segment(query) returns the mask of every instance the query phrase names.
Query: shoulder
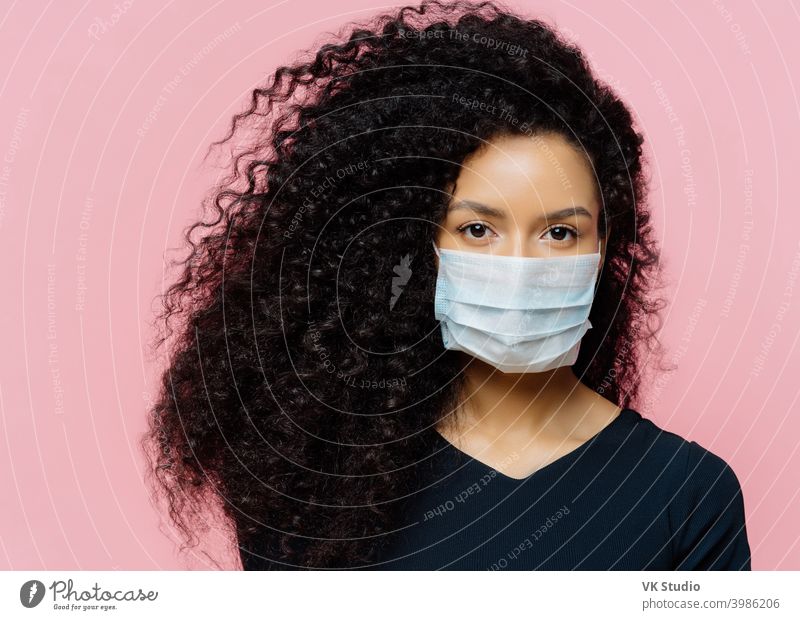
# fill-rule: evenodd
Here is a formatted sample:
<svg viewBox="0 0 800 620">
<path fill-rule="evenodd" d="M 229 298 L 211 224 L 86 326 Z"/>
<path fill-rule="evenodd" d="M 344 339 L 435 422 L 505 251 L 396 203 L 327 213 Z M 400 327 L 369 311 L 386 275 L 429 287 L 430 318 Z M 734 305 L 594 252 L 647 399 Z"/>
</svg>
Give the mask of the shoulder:
<svg viewBox="0 0 800 620">
<path fill-rule="evenodd" d="M 732 525 L 734 521 L 744 522 L 744 501 L 740 480 L 731 465 L 723 458 L 695 441 L 688 441 L 687 460 L 683 480 L 684 489 L 680 496 L 686 519 L 708 517 L 715 517 L 715 523 Z"/>
<path fill-rule="evenodd" d="M 690 446 L 684 484 L 686 490 L 677 498 L 676 505 L 675 534 L 676 570 L 751 570 L 751 559 L 746 522 L 744 498 L 739 479 L 731 466 L 723 458 L 692 440 Z"/>
<path fill-rule="evenodd" d="M 740 480 L 731 465 L 720 455 L 694 440 L 688 440 L 676 433 L 664 430 L 652 421 L 642 418 L 636 426 L 644 442 L 651 441 L 659 463 L 670 463 L 671 497 L 668 511 L 676 570 L 750 570 L 750 552 L 745 521 L 745 506 Z"/>
<path fill-rule="evenodd" d="M 643 416 L 636 410 L 626 407 L 620 412 L 619 417 L 613 424 L 613 431 L 608 439 L 619 444 L 618 452 L 625 462 L 624 465 L 634 465 L 637 470 L 658 468 L 659 477 L 666 477 L 678 480 L 684 477 L 690 460 L 694 457 L 699 446 L 676 433 L 665 429 L 650 419 Z"/>
<path fill-rule="evenodd" d="M 632 422 L 627 435 L 633 451 L 652 466 L 661 468 L 680 488 L 676 493 L 684 498 L 696 499 L 699 493 L 704 493 L 713 487 L 716 493 L 725 492 L 725 497 L 741 493 L 740 482 L 731 465 L 720 455 L 694 440 L 690 440 L 677 433 L 664 429 L 655 422 L 643 416 L 634 410 L 628 409 L 627 414 Z"/>
<path fill-rule="evenodd" d="M 686 469 L 685 473 L 686 479 L 692 481 L 694 486 L 704 487 L 712 483 L 732 491 L 740 492 L 740 482 L 732 467 L 724 458 L 695 441 L 688 441 Z"/>
<path fill-rule="evenodd" d="M 713 482 L 732 490 L 740 488 L 739 480 L 729 463 L 720 455 L 694 440 L 690 440 L 677 433 L 665 429 L 634 411 L 635 432 L 639 435 L 639 443 L 645 446 L 656 455 L 674 462 L 672 469 L 690 488 L 704 488 Z"/>
</svg>

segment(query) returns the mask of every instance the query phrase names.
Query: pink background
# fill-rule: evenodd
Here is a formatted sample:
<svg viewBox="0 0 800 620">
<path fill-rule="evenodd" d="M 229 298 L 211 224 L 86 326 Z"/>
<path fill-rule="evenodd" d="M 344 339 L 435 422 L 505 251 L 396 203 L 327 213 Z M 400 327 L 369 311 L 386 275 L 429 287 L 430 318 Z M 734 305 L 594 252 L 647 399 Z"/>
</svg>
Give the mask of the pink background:
<svg viewBox="0 0 800 620">
<path fill-rule="evenodd" d="M 241 109 L 250 91 L 277 66 L 350 19 L 363 19 L 384 6 L 375 0 L 341 0 L 337 2 L 159 1 L 66 3 L 25 0 L 0 15 L 0 56 L 3 60 L 0 141 L 0 243 L 4 255 L 0 387 L 0 567 L 8 569 L 164 569 L 215 567 L 201 552 L 178 555 L 142 484 L 142 464 L 135 446 L 143 428 L 157 366 L 146 354 L 154 297 L 161 289 L 166 248 L 175 248 L 219 170 L 200 161 L 209 143 L 222 137 L 232 114 Z M 635 110 L 648 139 L 653 162 L 651 199 L 673 293 L 662 336 L 680 370 L 649 383 L 643 415 L 719 454 L 733 466 L 743 486 L 754 569 L 800 569 L 799 453 L 800 221 L 797 205 L 800 132 L 797 79 L 800 74 L 800 11 L 789 2 L 604 2 L 600 11 L 593 2 L 508 2 L 553 22 L 586 50 L 599 74 L 617 88 Z M 221 537 L 205 548 L 224 556 Z M 220 565 L 237 569 L 239 561 L 230 553 Z"/>
</svg>

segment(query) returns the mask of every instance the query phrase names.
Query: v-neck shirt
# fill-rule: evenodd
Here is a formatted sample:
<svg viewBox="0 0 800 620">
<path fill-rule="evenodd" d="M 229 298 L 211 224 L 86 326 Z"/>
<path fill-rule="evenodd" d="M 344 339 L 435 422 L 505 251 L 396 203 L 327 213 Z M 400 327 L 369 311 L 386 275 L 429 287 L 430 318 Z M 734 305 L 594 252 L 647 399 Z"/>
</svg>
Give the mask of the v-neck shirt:
<svg viewBox="0 0 800 620">
<path fill-rule="evenodd" d="M 612 421 L 581 445 L 521 479 L 509 477 L 457 448 L 436 431 L 431 431 L 432 456 L 418 465 L 419 490 L 395 504 L 402 518 L 396 530 L 383 538 L 376 562 L 369 568 L 382 570 L 750 570 L 750 550 L 747 537 L 743 496 L 738 478 L 726 461 L 699 444 L 663 429 L 631 408 L 623 408 Z"/>
</svg>

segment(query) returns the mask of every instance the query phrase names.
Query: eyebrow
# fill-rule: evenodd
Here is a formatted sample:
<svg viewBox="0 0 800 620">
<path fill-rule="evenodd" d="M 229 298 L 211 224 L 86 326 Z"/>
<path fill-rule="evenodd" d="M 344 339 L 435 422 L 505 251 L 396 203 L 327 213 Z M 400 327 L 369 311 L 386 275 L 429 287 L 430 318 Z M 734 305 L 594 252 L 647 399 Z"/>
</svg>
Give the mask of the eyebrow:
<svg viewBox="0 0 800 620">
<path fill-rule="evenodd" d="M 482 203 L 469 200 L 458 200 L 451 203 L 447 212 L 463 209 L 470 210 L 487 217 L 493 217 L 499 219 L 505 219 L 506 215 L 504 211 L 489 206 Z M 573 216 L 583 216 L 592 219 L 592 215 L 584 206 L 572 206 L 548 213 L 544 214 L 541 219 L 561 219 Z"/>
</svg>

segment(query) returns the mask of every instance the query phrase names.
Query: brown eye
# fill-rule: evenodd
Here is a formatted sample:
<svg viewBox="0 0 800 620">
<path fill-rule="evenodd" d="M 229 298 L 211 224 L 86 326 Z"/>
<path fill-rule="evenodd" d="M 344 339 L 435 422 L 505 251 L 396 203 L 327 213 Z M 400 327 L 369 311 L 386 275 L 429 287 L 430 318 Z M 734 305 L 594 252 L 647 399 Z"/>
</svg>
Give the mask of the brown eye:
<svg viewBox="0 0 800 620">
<path fill-rule="evenodd" d="M 461 226 L 457 229 L 462 235 L 465 231 L 469 231 L 469 235 L 466 235 L 467 239 L 471 239 L 476 240 L 485 238 L 490 231 L 488 227 L 481 223 L 472 223 Z"/>
<path fill-rule="evenodd" d="M 577 231 L 574 228 L 562 225 L 557 225 L 550 228 L 547 232 L 552 234 L 552 239 L 556 241 L 564 241 L 568 240 L 568 235 L 573 235 L 573 238 L 577 238 L 579 236 Z"/>
<path fill-rule="evenodd" d="M 486 227 L 481 224 L 474 224 L 467 227 L 471 232 L 473 237 L 478 238 L 482 238 L 487 233 Z"/>
</svg>

